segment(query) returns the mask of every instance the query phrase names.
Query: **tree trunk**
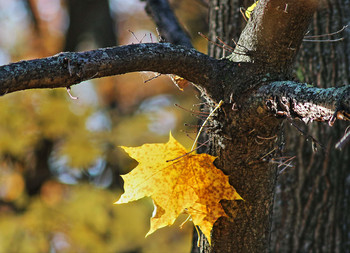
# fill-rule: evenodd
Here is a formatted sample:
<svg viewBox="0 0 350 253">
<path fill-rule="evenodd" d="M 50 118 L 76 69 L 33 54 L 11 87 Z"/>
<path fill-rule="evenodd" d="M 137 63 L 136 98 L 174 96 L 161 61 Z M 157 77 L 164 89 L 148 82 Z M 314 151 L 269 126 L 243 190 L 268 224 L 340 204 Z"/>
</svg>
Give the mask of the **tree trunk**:
<svg viewBox="0 0 350 253">
<path fill-rule="evenodd" d="M 276 176 L 276 167 L 262 158 L 275 149 L 277 133 L 281 122 L 274 117 L 259 113 L 256 109 L 241 108 L 236 111 L 231 104 L 223 106 L 221 111 L 211 123 L 211 127 L 206 133 L 210 142 L 209 153 L 218 157 L 215 163 L 217 167 L 223 170 L 225 174 L 230 175 L 230 182 L 241 195 L 245 201 L 225 201 L 221 202 L 229 218 L 221 218 L 215 223 L 212 233 L 212 245 L 210 245 L 202 234 L 198 251 L 194 245 L 192 252 L 265 252 L 268 247 L 270 231 L 272 207 Z M 229 46 L 234 47 L 233 39 L 237 41 L 245 22 L 238 10 L 243 5 L 243 1 L 237 0 L 231 0 L 225 1 L 215 0 L 210 2 L 209 15 L 209 39 L 218 43 L 217 36 Z M 216 45 L 209 43 L 209 56 L 220 58 L 231 54 Z M 265 139 L 257 145 L 259 138 Z M 211 111 L 215 105 L 210 104 Z M 239 82 L 244 80 L 236 80 Z"/>
<path fill-rule="evenodd" d="M 288 168 L 279 176 L 274 209 L 273 233 L 270 250 L 274 252 L 349 252 L 350 244 L 350 221 L 349 216 L 350 208 L 350 148 L 348 147 L 340 151 L 334 148 L 335 144 L 344 133 L 347 124 L 338 121 L 332 128 L 324 124 L 311 124 L 306 128 L 307 132 L 320 141 L 324 148 L 317 147 L 318 151 L 313 151 L 312 142 L 289 125 L 286 130 L 286 141 L 287 153 L 298 156 L 294 161 L 295 168 Z M 302 47 L 297 66 L 297 75 L 303 81 L 319 87 L 325 87 L 340 86 L 349 83 L 350 40 L 349 31 L 344 31 L 335 36 L 316 38 L 321 39 L 337 38 L 344 37 L 344 41 L 339 42 L 317 43 L 304 42 Z M 318 35 L 331 33 L 337 31 L 350 22 L 350 7 L 348 1 L 342 0 L 325 0 L 316 15 L 315 15 L 308 35 Z"/>
<path fill-rule="evenodd" d="M 108 0 L 66 0 L 68 6 L 70 22 L 66 36 L 66 40 L 64 48 L 64 51 L 75 51 L 81 41 L 94 39 L 96 44 L 101 47 L 106 47 L 115 46 L 117 43 L 115 33 L 115 26 L 110 13 Z"/>
<path fill-rule="evenodd" d="M 234 41 L 238 41 L 240 35 L 246 23 L 241 14 L 238 10 L 242 6 L 246 6 L 244 4 L 245 0 L 211 0 L 209 7 L 209 32 L 208 36 L 211 41 L 216 42 L 220 44 L 217 38 L 221 39 L 224 42 L 231 47 L 235 47 Z M 229 55 L 229 53 L 213 43 L 209 43 L 208 48 L 208 55 L 212 57 L 219 58 Z"/>
</svg>

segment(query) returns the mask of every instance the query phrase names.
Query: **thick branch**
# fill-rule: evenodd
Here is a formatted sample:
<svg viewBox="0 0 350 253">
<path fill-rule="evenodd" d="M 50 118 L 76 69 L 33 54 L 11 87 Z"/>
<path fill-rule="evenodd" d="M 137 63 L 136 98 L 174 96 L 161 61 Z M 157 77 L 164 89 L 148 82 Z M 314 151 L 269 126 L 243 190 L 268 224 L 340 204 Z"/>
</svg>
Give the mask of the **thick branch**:
<svg viewBox="0 0 350 253">
<path fill-rule="evenodd" d="M 278 82 L 274 82 L 268 85 L 262 86 L 258 91 L 257 95 L 268 99 L 268 107 L 278 115 L 299 118 L 306 122 L 319 121 L 331 121 L 336 113 L 337 118 L 340 119 L 349 120 L 350 116 L 350 86 L 334 87 L 325 89 L 290 81 L 282 81 Z"/>
<path fill-rule="evenodd" d="M 188 34 L 184 30 L 179 23 L 176 17 L 167 0 L 144 0 L 147 2 L 146 9 L 149 14 L 155 21 L 156 25 L 159 29 L 160 34 L 163 36 L 166 41 L 176 45 L 182 45 L 190 48 L 193 47 L 190 39 Z"/>
<path fill-rule="evenodd" d="M 205 92 L 209 93 L 216 88 L 216 86 L 224 81 L 222 72 L 225 71 L 233 72 L 228 70 L 233 64 L 225 60 L 217 60 L 195 50 L 166 43 L 148 43 L 101 49 L 76 53 L 61 53 L 51 57 L 26 61 L 22 61 L 0 67 L 0 94 L 4 94 L 21 90 L 37 88 L 49 88 L 68 87 L 86 80 L 91 79 L 137 71 L 152 71 L 164 74 L 177 74 L 197 84 Z"/>
<path fill-rule="evenodd" d="M 234 61 L 240 61 L 261 63 L 270 68 L 272 73 L 276 73 L 288 75 L 300 46 L 311 19 L 318 6 L 318 0 L 297 0 L 293 1 L 279 0 L 261 0 L 258 4 L 251 16 L 250 20 L 242 33 L 235 51 L 230 58 Z"/>
</svg>

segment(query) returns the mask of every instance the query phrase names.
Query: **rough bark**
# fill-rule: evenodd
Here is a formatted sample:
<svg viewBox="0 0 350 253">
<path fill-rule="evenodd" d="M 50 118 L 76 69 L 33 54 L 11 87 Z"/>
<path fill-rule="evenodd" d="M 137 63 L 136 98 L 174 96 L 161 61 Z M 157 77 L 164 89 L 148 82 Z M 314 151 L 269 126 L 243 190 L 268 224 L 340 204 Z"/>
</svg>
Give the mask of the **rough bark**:
<svg viewBox="0 0 350 253">
<path fill-rule="evenodd" d="M 218 39 L 222 40 L 225 44 L 233 48 L 235 47 L 234 41 L 238 41 L 240 34 L 246 23 L 243 18 L 240 12 L 238 11 L 240 7 L 244 6 L 248 6 L 248 4 L 244 5 L 243 0 L 211 0 L 209 4 L 209 32 L 208 37 L 211 42 L 215 42 L 221 44 Z M 221 47 L 220 47 L 213 43 L 209 43 L 208 48 L 208 53 L 211 57 L 220 58 L 230 55 L 230 48 L 226 47 L 226 51 Z"/>
<path fill-rule="evenodd" d="M 336 119 L 345 119 L 350 120 L 350 114 L 348 113 L 350 108 L 350 101 L 347 94 L 350 93 L 350 86 L 346 86 L 326 88 L 319 88 L 308 85 L 290 81 L 280 81 L 276 82 L 273 82 L 266 86 L 261 87 L 256 96 L 265 98 L 268 102 L 270 108 L 276 115 L 288 117 L 290 119 L 300 119 L 307 123 L 317 121 L 329 122 L 329 125 L 332 125 Z"/>
<path fill-rule="evenodd" d="M 242 196 L 246 200 L 233 202 L 225 201 L 221 202 L 226 212 L 230 218 L 221 218 L 215 223 L 212 233 L 212 245 L 210 246 L 207 241 L 202 239 L 201 252 L 267 252 L 270 236 L 273 200 L 277 174 L 276 166 L 268 162 L 270 157 L 275 155 L 277 135 L 281 122 L 265 112 L 263 105 L 254 100 L 246 99 L 244 104 L 240 98 L 232 94 L 239 107 L 239 110 L 233 110 L 231 105 L 225 106 L 212 123 L 215 130 L 207 132 L 211 141 L 210 154 L 219 156 L 215 164 L 230 176 L 230 182 Z M 275 13 L 277 7 L 286 6 L 284 1 L 261 1 L 257 8 L 257 18 L 249 21 L 239 40 L 239 46 L 245 49 L 244 60 L 240 51 L 229 58 L 232 60 L 254 62 L 260 63 L 260 69 L 243 73 L 247 76 L 241 79 L 237 78 L 231 85 L 240 86 L 250 78 L 258 77 L 261 81 L 251 85 L 253 89 L 259 87 L 264 73 L 266 79 L 287 78 L 290 74 L 292 64 L 310 18 L 316 6 L 315 2 L 308 2 L 300 1 L 290 8 L 290 12 L 295 15 L 304 15 L 300 23 L 296 24 L 295 20 L 287 14 L 285 18 Z M 284 43 L 283 37 L 280 45 L 275 39 L 288 32 L 292 34 L 288 39 L 292 39 L 288 44 Z M 289 50 L 287 54 L 290 44 L 295 45 L 295 50 Z M 291 20 L 293 25 L 291 30 L 290 24 Z M 271 48 L 271 42 L 276 46 Z M 260 138 L 264 141 L 256 142 Z M 271 23 L 266 21 L 271 19 Z"/>
<path fill-rule="evenodd" d="M 291 126 L 287 127 L 285 131 L 286 141 L 286 154 L 297 155 L 293 162 L 294 167 L 285 169 L 279 177 L 274 212 L 273 234 L 270 248 L 271 252 L 349 252 L 350 236 L 349 232 L 350 226 L 349 211 L 350 203 L 349 189 L 350 163 L 350 147 L 345 148 L 341 151 L 334 149 L 335 144 L 344 133 L 348 123 L 338 121 L 332 127 L 322 124 L 311 124 L 302 127 L 310 135 L 317 139 L 327 149 L 314 151 L 312 143 Z M 325 42 L 317 43 L 303 42 L 297 65 L 297 75 L 304 82 L 312 83 L 316 86 L 325 88 L 341 86 L 350 82 L 350 57 L 350 44 L 349 29 L 336 35 L 309 39 L 326 40 L 330 39 L 345 38 L 340 42 Z M 322 6 L 313 19 L 308 35 L 323 35 L 337 31 L 350 22 L 350 7 L 348 1 L 339 0 L 322 1 Z"/>
<path fill-rule="evenodd" d="M 242 4 L 243 1 L 239 0 L 211 0 L 208 7 L 209 17 L 209 27 L 208 36 L 209 40 L 208 47 L 208 55 L 215 58 L 219 59 L 229 55 L 234 47 L 234 41 L 237 41 L 242 30 L 245 24 L 243 18 L 237 11 Z M 193 234 L 192 247 L 191 252 L 194 253 L 210 251 L 210 246 L 207 240 L 203 234 L 198 234 L 196 229 L 194 229 Z M 199 142 L 203 143 L 208 140 L 208 133 L 204 131 L 201 133 Z M 198 149 L 198 153 L 209 153 L 209 146 L 203 146 Z M 209 105 L 203 104 L 201 110 L 209 110 Z M 200 119 L 197 125 L 200 125 L 204 122 Z"/>
<path fill-rule="evenodd" d="M 67 52 L 46 58 L 27 61 L 23 61 L 0 67 L 0 94 L 5 94 L 20 90 L 39 88 L 48 88 L 67 87 L 85 80 L 137 71 L 155 71 L 165 74 L 174 73 L 196 83 L 200 83 L 203 88 L 209 91 L 215 91 L 215 85 L 221 82 L 219 73 L 226 71 L 234 65 L 228 61 L 220 61 L 209 57 L 195 50 L 180 46 L 176 46 L 166 43 L 149 43 L 145 44 L 139 44 L 74 53 Z"/>
</svg>

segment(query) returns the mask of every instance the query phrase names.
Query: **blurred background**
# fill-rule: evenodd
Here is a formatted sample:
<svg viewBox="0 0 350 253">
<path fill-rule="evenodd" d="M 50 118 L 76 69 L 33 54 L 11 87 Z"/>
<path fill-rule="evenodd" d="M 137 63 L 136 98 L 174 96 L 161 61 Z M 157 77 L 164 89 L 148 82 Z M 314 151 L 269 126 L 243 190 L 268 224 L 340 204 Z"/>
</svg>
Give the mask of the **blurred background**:
<svg viewBox="0 0 350 253">
<path fill-rule="evenodd" d="M 180 217 L 175 225 L 144 238 L 148 230 L 153 207 L 150 198 L 128 204 L 112 205 L 122 193 L 123 182 L 120 175 L 128 172 L 138 164 L 126 155 L 118 146 L 137 146 L 146 143 L 167 142 L 170 132 L 189 149 L 195 136 L 195 127 L 186 127 L 184 123 L 196 125 L 197 118 L 186 110 L 197 110 L 196 104 L 200 103 L 197 92 L 191 86 L 182 92 L 177 89 L 168 76 L 163 75 L 153 79 L 155 73 L 145 72 L 88 81 L 72 87 L 71 94 L 80 99 L 72 99 L 65 89 L 21 91 L 0 97 L 0 253 L 5 252 L 189 252 L 191 245 L 192 224 L 186 223 L 181 230 L 179 226 L 187 217 Z M 158 42 L 158 36 L 154 24 L 144 11 L 145 3 L 137 0 L 0 0 L 0 65 L 17 61 L 50 56 L 62 51 L 81 51 L 104 47 L 144 42 Z M 191 36 L 193 44 L 199 51 L 206 52 L 207 41 L 199 36 L 198 32 L 207 33 L 207 7 L 199 0 L 176 0 L 172 5 L 182 24 Z M 176 107 L 175 103 L 184 108 Z"/>
</svg>

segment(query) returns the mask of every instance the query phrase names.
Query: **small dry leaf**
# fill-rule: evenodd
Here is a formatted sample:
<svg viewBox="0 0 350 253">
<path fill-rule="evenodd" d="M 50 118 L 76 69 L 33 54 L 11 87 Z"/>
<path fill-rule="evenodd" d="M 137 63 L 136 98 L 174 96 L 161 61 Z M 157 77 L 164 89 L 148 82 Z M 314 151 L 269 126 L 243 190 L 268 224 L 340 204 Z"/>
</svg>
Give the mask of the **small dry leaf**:
<svg viewBox="0 0 350 253">
<path fill-rule="evenodd" d="M 182 91 L 188 86 L 193 83 L 191 83 L 191 82 L 179 76 L 171 74 L 169 74 L 169 75 L 171 79 L 178 89 Z"/>
<path fill-rule="evenodd" d="M 139 165 L 129 173 L 123 176 L 125 192 L 115 204 L 120 204 L 132 201 L 148 196 L 153 199 L 155 207 L 154 215 L 151 220 L 151 228 L 147 235 L 152 233 L 159 228 L 173 224 L 178 215 L 185 211 L 190 214 L 195 225 L 198 225 L 210 242 L 210 232 L 215 221 L 221 216 L 226 215 L 219 202 L 221 199 L 236 200 L 242 199 L 232 186 L 228 183 L 228 177 L 220 170 L 213 165 L 214 157 L 207 154 L 187 154 L 187 150 L 170 135 L 170 140 L 164 144 L 145 144 L 139 147 L 122 147 L 130 156 L 138 161 Z"/>
</svg>

